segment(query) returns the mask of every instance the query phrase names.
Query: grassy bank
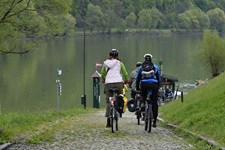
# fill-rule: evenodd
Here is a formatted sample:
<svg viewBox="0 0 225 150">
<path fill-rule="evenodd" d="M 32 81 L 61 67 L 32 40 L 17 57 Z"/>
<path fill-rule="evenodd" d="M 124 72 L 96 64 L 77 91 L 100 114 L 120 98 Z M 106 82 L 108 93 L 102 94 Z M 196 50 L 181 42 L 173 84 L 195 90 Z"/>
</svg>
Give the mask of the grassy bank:
<svg viewBox="0 0 225 150">
<path fill-rule="evenodd" d="M 164 119 L 167 123 L 171 123 L 180 127 L 188 130 L 204 137 L 215 141 L 221 146 L 225 146 L 225 116 L 224 118 L 225 112 L 225 74 L 221 74 L 221 75 L 213 79 L 199 87 L 192 90 L 186 95 L 184 95 L 184 102 L 182 103 L 180 99 L 175 100 L 161 107 L 160 108 L 160 117 Z"/>
<path fill-rule="evenodd" d="M 44 124 L 53 122 L 62 118 L 70 118 L 70 117 L 86 113 L 89 113 L 89 110 L 81 109 L 76 109 L 65 110 L 60 112 L 52 110 L 52 111 L 45 112 L 29 113 L 12 113 L 4 114 L 0 115 L 0 144 L 10 142 L 11 139 L 21 134 L 25 134 L 28 135 L 32 134 L 37 131 L 41 129 L 38 129 Z"/>
</svg>

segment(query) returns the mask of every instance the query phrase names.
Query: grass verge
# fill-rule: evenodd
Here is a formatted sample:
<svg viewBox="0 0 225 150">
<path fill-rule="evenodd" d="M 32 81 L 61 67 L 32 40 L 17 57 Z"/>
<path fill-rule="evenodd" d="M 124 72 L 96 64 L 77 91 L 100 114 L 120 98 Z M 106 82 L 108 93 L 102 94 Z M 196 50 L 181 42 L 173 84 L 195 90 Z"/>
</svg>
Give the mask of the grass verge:
<svg viewBox="0 0 225 150">
<path fill-rule="evenodd" d="M 0 115 L 0 129 L 1 127 L 0 134 L 0 144 L 10 142 L 10 140 L 19 135 L 22 134 L 30 135 L 31 133 L 35 133 L 36 131 L 43 130 L 43 124 L 49 123 L 53 123 L 56 120 L 58 120 L 62 118 L 67 118 L 78 115 L 88 113 L 92 110 L 77 108 L 75 109 L 66 110 L 60 111 L 53 111 L 55 110 L 45 112 L 29 113 L 12 113 L 4 114 Z M 36 139 L 45 137 L 49 139 L 52 139 L 47 136 L 43 136 L 41 137 L 36 137 Z M 45 134 L 50 136 L 52 135 L 47 133 L 49 132 L 44 132 L 48 134 Z M 35 143 L 35 139 L 34 141 L 30 141 L 31 143 Z"/>
<path fill-rule="evenodd" d="M 225 83 L 225 74 L 221 74 L 221 75 L 213 79 L 199 87 L 192 90 L 186 95 L 184 95 L 184 102 L 182 103 L 180 99 L 175 100 L 161 107 L 160 108 L 160 117 L 164 119 L 167 123 L 171 123 L 180 127 L 188 130 L 206 138 L 212 140 L 216 141 L 219 146 L 225 146 L 225 116 L 224 118 L 225 110 L 225 91 L 224 87 Z"/>
</svg>

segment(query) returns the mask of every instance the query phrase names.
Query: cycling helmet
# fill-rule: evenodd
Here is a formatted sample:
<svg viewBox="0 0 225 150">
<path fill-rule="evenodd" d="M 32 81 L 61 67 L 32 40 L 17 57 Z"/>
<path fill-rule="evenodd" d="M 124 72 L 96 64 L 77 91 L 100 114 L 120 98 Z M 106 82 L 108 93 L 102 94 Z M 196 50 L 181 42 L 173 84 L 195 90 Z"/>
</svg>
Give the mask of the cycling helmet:
<svg viewBox="0 0 225 150">
<path fill-rule="evenodd" d="M 118 55 L 118 50 L 116 49 L 112 49 L 111 51 L 110 49 L 109 55 L 113 57 L 117 57 Z"/>
<path fill-rule="evenodd" d="M 136 65 L 136 67 L 140 67 L 142 64 L 142 62 L 137 62 Z"/>
<path fill-rule="evenodd" d="M 150 54 L 145 54 L 144 57 L 147 61 L 148 60 L 152 59 L 153 56 Z"/>
</svg>

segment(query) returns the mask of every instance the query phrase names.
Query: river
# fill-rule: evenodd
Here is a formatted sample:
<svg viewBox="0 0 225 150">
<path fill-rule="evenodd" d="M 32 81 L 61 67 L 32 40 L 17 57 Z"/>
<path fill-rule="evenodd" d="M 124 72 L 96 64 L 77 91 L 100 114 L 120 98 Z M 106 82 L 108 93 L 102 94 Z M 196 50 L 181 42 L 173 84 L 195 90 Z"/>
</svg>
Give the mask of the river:
<svg viewBox="0 0 225 150">
<path fill-rule="evenodd" d="M 158 64 L 160 60 L 163 62 L 163 73 L 176 78 L 180 80 L 175 84 L 180 86 L 179 90 L 186 93 L 190 90 L 195 87 L 195 82 L 197 78 L 205 79 L 210 77 L 210 73 L 206 71 L 198 56 L 199 51 L 198 46 L 202 39 L 202 34 L 172 34 L 170 35 L 153 35 L 131 36 L 96 37 L 85 37 L 63 38 L 46 40 L 46 46 L 42 47 L 38 50 L 24 55 L 0 55 L 0 62 L 1 71 L 0 76 L 0 89 L 1 113 L 20 111 L 43 111 L 49 109 L 65 109 L 69 108 L 84 107 L 81 103 L 81 97 L 84 93 L 87 97 L 87 107 L 93 107 L 93 79 L 91 76 L 96 70 L 100 73 L 100 68 L 95 67 L 96 62 L 102 63 L 107 57 L 110 49 L 115 48 L 119 50 L 119 54 L 121 59 L 124 63 L 129 74 L 135 67 L 136 62 L 144 60 L 143 55 L 146 53 L 152 53 L 154 63 Z M 62 86 L 62 95 L 58 97 L 56 79 L 59 79 Z M 100 107 L 104 107 L 103 83 L 100 84 L 101 89 Z M 62 70 L 62 74 L 57 77 L 57 69 Z M 126 97 L 130 97 L 128 92 Z M 83 69 L 85 63 L 85 71 Z M 85 82 L 85 87 L 83 86 Z"/>
</svg>

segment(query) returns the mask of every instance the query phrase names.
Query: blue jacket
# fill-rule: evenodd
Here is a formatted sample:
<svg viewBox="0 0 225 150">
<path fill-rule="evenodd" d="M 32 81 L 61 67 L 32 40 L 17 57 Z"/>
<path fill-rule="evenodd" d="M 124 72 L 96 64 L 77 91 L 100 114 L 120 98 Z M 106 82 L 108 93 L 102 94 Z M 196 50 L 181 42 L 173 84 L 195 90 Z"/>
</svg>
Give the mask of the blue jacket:
<svg viewBox="0 0 225 150">
<path fill-rule="evenodd" d="M 145 78 L 143 77 L 141 71 L 142 73 L 142 66 L 139 67 L 137 72 L 136 79 L 136 90 L 139 90 L 140 89 L 139 84 L 140 86 L 140 80 L 141 82 L 152 83 L 156 83 L 158 84 L 158 88 L 160 88 L 160 79 L 161 81 L 160 75 L 160 71 L 158 66 L 154 64 L 155 72 L 154 76 L 149 78 Z"/>
</svg>

